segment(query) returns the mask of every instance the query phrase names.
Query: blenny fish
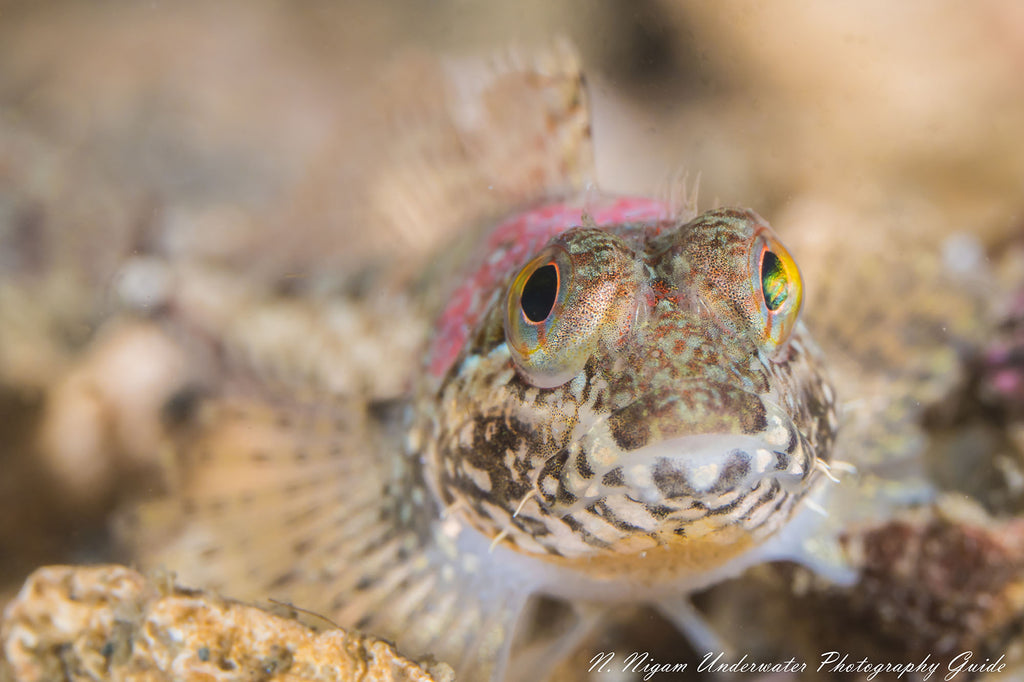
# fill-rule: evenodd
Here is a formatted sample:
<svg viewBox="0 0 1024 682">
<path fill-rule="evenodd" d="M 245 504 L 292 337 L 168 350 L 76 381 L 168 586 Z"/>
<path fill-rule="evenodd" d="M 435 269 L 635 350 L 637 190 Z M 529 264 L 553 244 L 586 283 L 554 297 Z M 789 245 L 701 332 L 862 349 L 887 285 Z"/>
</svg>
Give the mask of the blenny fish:
<svg viewBox="0 0 1024 682">
<path fill-rule="evenodd" d="M 603 161 L 602 177 L 660 198 L 603 195 L 589 185 L 596 175 L 586 94 L 576 58 L 566 50 L 454 65 L 422 55 L 385 65 L 368 58 L 399 49 L 379 35 L 338 41 L 339 32 L 277 3 L 246 15 L 134 12 L 21 14 L 4 23 L 0 187 L 0 356 L 8 461 L 48 462 L 55 482 L 49 496 L 9 469 L 1 475 L 9 517 L 1 535 L 31 548 L 58 515 L 88 527 L 51 540 L 64 559 L 102 558 L 175 573 L 179 584 L 265 604 L 272 599 L 397 642 L 402 652 L 448 660 L 466 680 L 535 679 L 581 669 L 578 655 L 598 644 L 624 651 L 622 603 L 651 605 L 686 633 L 699 653 L 731 643 L 752 656 L 811 657 L 835 649 L 883 660 L 945 655 L 1019 634 L 1021 556 L 1017 521 L 983 524 L 950 517 L 943 490 L 979 499 L 990 513 L 1019 515 L 1023 503 L 1020 411 L 1010 326 L 993 336 L 997 254 L 1020 242 L 1020 160 L 1012 59 L 994 62 L 985 10 L 952 34 L 931 14 L 907 13 L 906 23 L 933 27 L 864 71 L 882 33 L 851 42 L 808 14 L 815 69 L 800 68 L 788 35 L 765 23 L 697 12 L 684 20 L 717 49 L 686 40 L 660 56 L 699 69 L 660 95 L 611 110 L 594 120 L 594 137 L 629 142 Z M 710 160 L 711 189 L 768 217 L 740 208 L 698 211 L 631 175 L 665 161 L 696 172 Z M 84 517 L 99 518 L 115 500 L 130 507 L 118 520 L 125 553 L 115 557 Z M 778 560 L 799 560 L 835 580 L 862 571 L 853 590 L 825 584 Z M 642 611 L 644 635 L 665 624 Z M 185 33 L 194 38 L 186 61 L 177 59 Z M 211 78 L 194 78 L 196 64 L 212 65 Z M 942 53 L 957 69 L 932 68 Z M 894 107 L 868 105 L 896 93 Z M 618 621 L 594 631 L 609 610 Z"/>
<path fill-rule="evenodd" d="M 206 380 L 175 395 L 164 409 L 175 472 L 167 497 L 140 507 L 125 523 L 135 563 L 171 569 L 183 585 L 212 588 L 237 598 L 281 600 L 322 614 L 339 624 L 393 639 L 406 655 L 430 654 L 453 665 L 466 680 L 538 679 L 570 651 L 595 620 L 588 604 L 621 601 L 653 604 L 698 640 L 706 636 L 684 596 L 766 560 L 809 557 L 803 541 L 819 517 L 838 422 L 836 401 L 819 351 L 800 318 L 805 287 L 798 266 L 765 219 L 748 209 L 720 208 L 697 215 L 659 200 L 578 192 L 576 197 L 541 201 L 475 231 L 475 245 L 445 249 L 464 262 L 430 270 L 459 274 L 423 316 L 437 321 L 407 396 L 361 396 L 334 389 L 314 372 L 288 373 L 233 336 L 180 324 L 181 306 L 167 306 L 174 335 L 190 334 L 215 349 Z M 561 600 L 576 608 L 564 636 L 530 639 L 538 595 Z M 308 302 L 325 323 L 332 317 L 330 297 Z"/>
<path fill-rule="evenodd" d="M 562 202 L 520 213 L 494 230 L 483 251 L 488 257 L 465 280 L 441 315 L 422 384 L 402 417 L 408 433 L 397 439 L 389 420 L 375 419 L 370 406 L 284 396 L 224 395 L 202 398 L 196 415 L 180 428 L 188 456 L 181 502 L 187 528 L 170 554 L 156 554 L 188 584 L 210 584 L 207 574 L 246 575 L 247 594 L 261 594 L 325 612 L 340 623 L 395 638 L 403 649 L 449 660 L 469 679 L 500 678 L 516 620 L 533 593 L 568 599 L 668 602 L 767 558 L 799 554 L 786 528 L 824 477 L 837 423 L 833 392 L 821 370 L 823 361 L 799 319 L 803 291 L 798 266 L 764 220 L 749 210 L 719 208 L 688 220 L 668 215 L 665 204 L 623 197 L 583 209 Z M 246 471 L 226 489 L 216 469 L 227 465 Z M 235 594 L 239 583 L 226 579 L 222 589 Z M 269 538 L 285 543 L 270 553 Z"/>
</svg>

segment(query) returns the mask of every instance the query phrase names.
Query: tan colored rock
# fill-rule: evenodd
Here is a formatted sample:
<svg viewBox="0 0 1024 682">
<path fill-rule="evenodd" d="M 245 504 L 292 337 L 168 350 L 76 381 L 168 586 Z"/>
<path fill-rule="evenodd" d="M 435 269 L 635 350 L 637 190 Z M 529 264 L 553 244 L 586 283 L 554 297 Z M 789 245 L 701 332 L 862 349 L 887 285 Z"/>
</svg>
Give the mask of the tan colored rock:
<svg viewBox="0 0 1024 682">
<path fill-rule="evenodd" d="M 454 673 L 443 663 L 416 663 L 401 656 L 391 644 L 370 637 L 335 629 L 318 632 L 296 620 L 208 594 L 158 584 L 123 566 L 106 565 L 90 567 L 51 566 L 39 569 L 29 577 L 17 598 L 8 605 L 0 622 L 0 681 L 109 680 L 120 682 L 152 682 L 183 679 L 208 681 L 257 680 L 264 682 L 332 681 L 389 682 L 451 682 Z"/>
</svg>

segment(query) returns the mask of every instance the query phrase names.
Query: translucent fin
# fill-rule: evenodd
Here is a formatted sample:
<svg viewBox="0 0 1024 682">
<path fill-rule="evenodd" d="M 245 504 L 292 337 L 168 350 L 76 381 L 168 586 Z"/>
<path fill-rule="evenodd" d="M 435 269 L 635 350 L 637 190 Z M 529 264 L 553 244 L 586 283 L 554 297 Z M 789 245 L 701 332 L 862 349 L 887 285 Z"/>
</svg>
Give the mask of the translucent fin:
<svg viewBox="0 0 1024 682">
<path fill-rule="evenodd" d="M 482 59 L 447 60 L 444 65 L 449 86 L 448 101 L 452 117 L 479 172 L 513 194 L 532 188 L 546 194 L 578 190 L 594 180 L 590 116 L 579 57 L 567 41 L 559 40 L 545 50 L 510 50 Z"/>
<path fill-rule="evenodd" d="M 164 568 L 174 572 L 180 585 L 214 589 L 229 597 L 259 602 L 273 599 L 324 615 L 338 624 L 394 640 L 407 656 L 431 655 L 454 666 L 463 679 L 485 680 L 499 674 L 507 657 L 511 634 L 528 592 L 523 582 L 493 573 L 492 558 L 452 543 L 418 481 L 417 460 L 404 458 L 396 441 L 359 402 L 333 400 L 287 403 L 247 396 L 206 399 L 176 437 L 179 478 L 167 498 L 146 504 L 123 520 L 121 530 L 137 562 L 145 569 Z"/>
<path fill-rule="evenodd" d="M 458 231 L 547 196 L 573 194 L 594 178 L 589 112 L 578 58 L 569 46 L 560 42 L 549 49 L 529 52 L 508 51 L 492 56 L 442 60 L 424 53 L 402 54 L 393 59 L 339 130 L 335 148 L 328 144 L 290 212 L 282 220 L 280 229 L 290 235 L 296 225 L 316 224 L 325 233 L 337 232 L 338 224 L 373 228 L 346 231 L 341 249 L 403 257 L 425 254 Z"/>
<path fill-rule="evenodd" d="M 699 653 L 724 652 L 727 658 L 733 658 L 734 649 L 714 632 L 703 617 L 686 596 L 667 597 L 653 604 L 680 632 L 686 636 L 695 651 Z"/>
<path fill-rule="evenodd" d="M 845 586 L 855 585 L 860 575 L 846 555 L 836 536 L 824 533 L 819 533 L 807 538 L 801 543 L 795 546 L 794 551 L 783 558 L 799 563 L 821 577 L 836 585 Z"/>
<path fill-rule="evenodd" d="M 545 679 L 558 664 L 570 656 L 602 622 L 609 606 L 580 602 L 570 604 L 562 602 L 554 603 L 548 600 L 533 599 L 522 619 L 523 626 L 517 634 L 514 665 L 510 665 L 504 682 L 532 682 Z M 518 637 L 527 632 L 531 637 Z M 542 628 L 536 625 L 542 622 L 546 625 Z M 561 607 L 561 614 L 556 607 Z"/>
<path fill-rule="evenodd" d="M 820 471 L 821 478 L 814 489 L 802 503 L 801 507 L 787 525 L 760 547 L 752 552 L 751 558 L 756 561 L 792 561 L 804 566 L 820 577 L 837 585 L 853 585 L 858 577 L 858 572 L 844 551 L 839 541 L 840 529 L 831 510 L 836 506 L 832 502 L 840 495 L 849 495 L 857 492 L 855 474 L 843 474 L 841 479 L 826 478 L 828 472 Z M 844 467 L 834 467 L 838 471 Z"/>
<path fill-rule="evenodd" d="M 687 169 L 679 168 L 667 174 L 659 184 L 657 195 L 669 206 L 670 214 L 665 218 L 673 218 L 682 222 L 687 222 L 697 216 L 698 202 L 701 176 L 699 172 L 694 173 L 693 178 Z"/>
</svg>

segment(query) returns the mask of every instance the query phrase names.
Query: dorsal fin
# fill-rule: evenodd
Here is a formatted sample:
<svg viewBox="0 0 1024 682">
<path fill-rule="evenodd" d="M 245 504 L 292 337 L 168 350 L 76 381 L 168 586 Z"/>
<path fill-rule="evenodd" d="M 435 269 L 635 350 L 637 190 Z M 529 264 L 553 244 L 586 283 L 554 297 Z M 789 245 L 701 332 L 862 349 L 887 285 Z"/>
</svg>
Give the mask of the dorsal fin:
<svg viewBox="0 0 1024 682">
<path fill-rule="evenodd" d="M 388 258 L 420 258 L 453 234 L 543 197 L 577 192 L 594 177 L 589 112 L 578 58 L 570 47 L 560 42 L 554 47 L 529 54 L 512 49 L 488 59 L 472 58 L 441 60 L 423 53 L 405 53 L 394 59 L 367 94 L 338 131 L 335 143 L 324 147 L 275 229 L 287 231 L 297 226 L 324 233 L 323 243 L 343 237 L 342 252 L 388 254 Z M 304 248 L 283 240 L 286 248 Z"/>
</svg>

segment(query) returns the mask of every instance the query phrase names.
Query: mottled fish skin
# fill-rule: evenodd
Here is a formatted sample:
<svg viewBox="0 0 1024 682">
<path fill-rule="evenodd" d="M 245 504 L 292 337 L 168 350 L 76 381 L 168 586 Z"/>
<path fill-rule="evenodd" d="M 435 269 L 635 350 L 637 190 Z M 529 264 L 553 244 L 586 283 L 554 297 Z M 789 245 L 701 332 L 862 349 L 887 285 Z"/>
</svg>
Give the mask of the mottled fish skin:
<svg viewBox="0 0 1024 682">
<path fill-rule="evenodd" d="M 589 228 L 577 227 L 554 237 L 552 243 L 569 254 L 574 288 L 603 290 L 597 301 L 581 297 L 582 321 L 604 314 L 603 326 L 613 328 L 577 359 L 579 370 L 555 386 L 538 388 L 514 361 L 505 324 L 505 285 L 493 289 L 488 310 L 436 391 L 420 401 L 423 440 L 432 488 L 453 517 L 461 519 L 494 542 L 503 542 L 519 551 L 612 582 L 682 584 L 758 544 L 784 524 L 818 480 L 819 461 L 828 462 L 837 422 L 834 395 L 823 373 L 821 359 L 801 324 L 782 344 L 763 343 L 760 326 L 737 301 L 750 286 L 751 250 L 768 227 L 755 213 L 731 209 L 715 210 L 690 221 L 667 218 L 665 206 L 621 199 L 590 210 Z M 598 225 L 635 204 L 646 208 L 647 220 Z M 536 211 L 556 215 L 565 205 Z M 573 315 L 568 306 L 557 313 Z"/>
<path fill-rule="evenodd" d="M 493 232 L 515 245 L 508 225 L 534 225 L 534 252 L 559 261 L 565 293 L 555 311 L 567 326 L 549 333 L 546 363 L 536 366 L 509 350 L 517 332 L 508 321 L 516 290 L 538 258 L 529 250 L 493 271 L 499 252 L 469 264 L 465 282 L 479 283 L 483 268 L 492 282 L 468 309 L 457 295 L 451 301 L 472 323 L 453 330 L 462 347 L 439 375 L 431 371 L 449 339 L 434 340 L 413 402 L 368 403 L 260 374 L 252 356 L 247 370 L 227 368 L 209 393 L 195 397 L 170 426 L 181 477 L 169 498 L 141 507 L 126 529 L 141 565 L 172 568 L 183 583 L 217 589 L 231 596 L 283 600 L 324 613 L 340 624 L 392 638 L 411 655 L 432 654 L 455 665 L 468 679 L 502 679 L 514 632 L 531 594 L 542 592 L 571 599 L 653 601 L 718 582 L 754 561 L 824 480 L 820 470 L 830 457 L 836 424 L 835 403 L 820 356 L 799 320 L 800 278 L 792 265 L 788 307 L 789 330 L 781 337 L 765 315 L 766 250 L 793 264 L 765 222 L 750 210 L 719 209 L 688 220 L 645 198 L 561 203 L 519 214 Z M 547 667 L 559 653 L 540 656 Z"/>
</svg>

